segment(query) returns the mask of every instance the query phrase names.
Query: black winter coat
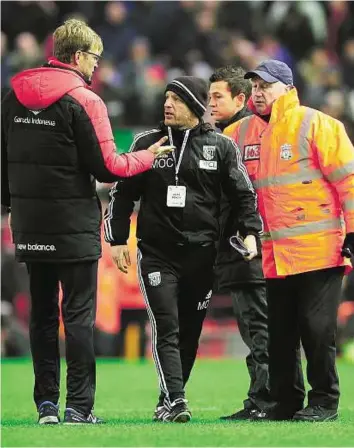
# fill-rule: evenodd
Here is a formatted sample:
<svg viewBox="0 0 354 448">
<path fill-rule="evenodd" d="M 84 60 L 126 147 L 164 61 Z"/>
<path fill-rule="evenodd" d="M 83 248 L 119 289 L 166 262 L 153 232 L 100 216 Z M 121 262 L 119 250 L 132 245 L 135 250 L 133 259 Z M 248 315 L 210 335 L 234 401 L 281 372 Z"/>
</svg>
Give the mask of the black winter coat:
<svg viewBox="0 0 354 448">
<path fill-rule="evenodd" d="M 168 186 L 175 186 L 175 170 L 176 164 L 172 154 L 160 159 L 155 160 L 152 170 L 136 177 L 117 181 L 111 192 L 111 201 L 105 215 L 105 240 L 113 245 L 126 244 L 129 234 L 130 216 L 133 210 L 134 202 L 141 199 L 136 236 L 143 241 L 162 246 L 165 243 L 180 244 L 194 243 L 199 244 L 218 241 L 219 231 L 220 201 L 223 192 L 229 198 L 243 233 L 258 235 L 263 227 L 256 206 L 256 195 L 241 159 L 240 153 L 234 142 L 227 137 L 217 133 L 208 124 L 202 124 L 189 131 L 172 131 L 173 143 L 177 146 L 175 155 L 177 162 L 181 151 L 181 142 L 187 138 L 178 176 L 178 185 L 186 186 L 186 207 L 168 207 L 166 203 Z M 167 134 L 168 130 L 163 124 L 160 128 L 145 132 L 137 136 L 132 146 L 134 152 Z"/>
</svg>

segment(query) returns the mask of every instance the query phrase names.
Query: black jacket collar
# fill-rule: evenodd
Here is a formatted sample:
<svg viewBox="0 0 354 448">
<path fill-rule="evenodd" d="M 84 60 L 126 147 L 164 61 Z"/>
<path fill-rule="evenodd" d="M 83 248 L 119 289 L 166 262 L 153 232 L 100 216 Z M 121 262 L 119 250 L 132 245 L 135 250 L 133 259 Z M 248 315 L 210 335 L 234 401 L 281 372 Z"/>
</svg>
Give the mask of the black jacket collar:
<svg viewBox="0 0 354 448">
<path fill-rule="evenodd" d="M 215 126 L 223 132 L 225 128 L 226 128 L 230 125 L 240 120 L 245 117 L 252 115 L 252 112 L 248 110 L 247 106 L 245 106 L 233 116 L 230 119 L 221 121 L 215 123 Z"/>
<path fill-rule="evenodd" d="M 191 130 L 191 135 L 199 135 L 213 130 L 212 126 L 208 123 L 202 122 L 200 122 L 197 126 L 192 129 Z M 180 130 L 172 129 L 172 134 L 175 135 L 179 135 L 177 134 L 184 136 L 185 130 Z M 167 127 L 164 123 L 163 121 L 162 121 L 159 126 L 161 130 L 167 133 Z"/>
</svg>

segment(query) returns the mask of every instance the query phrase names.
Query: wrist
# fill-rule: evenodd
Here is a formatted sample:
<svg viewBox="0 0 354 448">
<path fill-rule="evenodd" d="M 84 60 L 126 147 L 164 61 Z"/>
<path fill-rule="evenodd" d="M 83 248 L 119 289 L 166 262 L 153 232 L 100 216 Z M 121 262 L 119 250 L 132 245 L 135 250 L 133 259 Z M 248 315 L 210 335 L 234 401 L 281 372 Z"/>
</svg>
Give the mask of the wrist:
<svg viewBox="0 0 354 448">
<path fill-rule="evenodd" d="M 116 241 L 112 242 L 109 243 L 112 248 L 114 246 L 127 245 L 127 241 L 123 241 L 124 240 L 120 241 Z"/>
</svg>

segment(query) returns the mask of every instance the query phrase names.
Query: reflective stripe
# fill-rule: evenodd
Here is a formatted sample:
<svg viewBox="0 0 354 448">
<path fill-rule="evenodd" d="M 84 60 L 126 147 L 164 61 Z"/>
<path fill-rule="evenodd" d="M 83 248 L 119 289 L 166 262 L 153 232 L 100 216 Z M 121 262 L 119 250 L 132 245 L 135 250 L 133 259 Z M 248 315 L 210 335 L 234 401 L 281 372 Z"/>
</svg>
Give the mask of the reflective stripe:
<svg viewBox="0 0 354 448">
<path fill-rule="evenodd" d="M 292 227 L 288 227 L 264 233 L 261 237 L 263 241 L 276 240 L 287 238 L 295 237 L 319 232 L 324 230 L 341 229 L 342 227 L 342 220 L 339 218 L 334 218 L 299 225 Z"/>
<path fill-rule="evenodd" d="M 342 207 L 344 212 L 353 211 L 354 211 L 354 199 L 349 199 L 344 201 Z"/>
<path fill-rule="evenodd" d="M 254 209 L 257 210 L 257 195 L 254 186 L 249 177 L 248 172 L 243 162 L 243 146 L 240 146 L 240 144 L 234 141 L 234 139 L 223 134 L 216 134 L 217 137 L 221 136 L 230 140 L 232 144 L 235 149 L 237 161 L 238 169 L 242 174 L 250 191 L 251 191 L 255 194 Z M 243 140 L 247 131 L 248 125 L 252 116 L 249 116 L 241 123 L 240 128 L 244 124 L 243 129 L 240 129 L 240 133 L 242 130 Z M 262 217 L 259 215 L 262 224 L 262 228 L 259 234 L 263 233 L 264 226 Z"/>
<path fill-rule="evenodd" d="M 323 178 L 324 177 L 322 171 L 318 169 L 310 169 L 310 161 L 309 152 L 310 146 L 308 142 L 307 137 L 311 127 L 312 120 L 316 112 L 316 110 L 307 107 L 300 128 L 298 137 L 299 159 L 297 162 L 299 168 L 297 172 L 293 173 L 287 173 L 276 176 L 272 176 L 261 179 L 254 180 L 254 185 L 256 189 L 263 188 L 271 186 L 286 185 Z"/>
<path fill-rule="evenodd" d="M 346 176 L 354 173 L 354 161 L 352 161 L 341 167 L 336 169 L 331 173 L 327 175 L 327 179 L 331 182 L 337 182 L 341 180 L 346 177 Z"/>
<path fill-rule="evenodd" d="M 310 181 L 323 178 L 323 174 L 321 170 L 317 169 L 305 169 L 299 173 L 295 173 L 283 174 L 278 176 L 272 177 L 256 180 L 253 183 L 256 189 L 263 188 L 270 186 L 281 185 L 287 185 L 294 184 L 299 182 L 303 182 Z"/>
<path fill-rule="evenodd" d="M 242 121 L 239 127 L 239 134 L 237 143 L 239 147 L 243 158 L 244 150 L 244 145 L 245 139 L 249 124 L 250 124 L 250 120 L 252 117 L 253 116 L 249 116 Z"/>
<path fill-rule="evenodd" d="M 242 160 L 242 155 L 240 150 L 238 146 L 232 138 L 225 135 L 216 133 L 217 138 L 221 137 L 229 140 L 233 146 L 235 150 L 237 161 L 238 168 L 237 166 L 238 171 L 240 171 L 243 176 L 246 183 L 250 191 L 254 192 L 255 193 L 254 187 L 250 179 L 246 168 Z"/>
<path fill-rule="evenodd" d="M 307 136 L 309 132 L 311 126 L 312 120 L 317 111 L 307 107 L 300 128 L 298 138 L 299 156 L 300 154 L 299 161 L 300 168 L 308 168 L 309 162 L 309 148 L 310 146 L 307 140 Z"/>
</svg>

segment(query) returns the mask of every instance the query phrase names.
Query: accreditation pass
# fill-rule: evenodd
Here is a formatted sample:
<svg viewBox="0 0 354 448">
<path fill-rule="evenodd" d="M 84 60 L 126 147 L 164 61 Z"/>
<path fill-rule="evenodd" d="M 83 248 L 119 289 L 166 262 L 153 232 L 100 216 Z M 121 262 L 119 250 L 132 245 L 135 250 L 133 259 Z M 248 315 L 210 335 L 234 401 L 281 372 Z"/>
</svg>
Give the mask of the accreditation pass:
<svg viewBox="0 0 354 448">
<path fill-rule="evenodd" d="M 186 187 L 184 186 L 178 186 L 170 185 L 168 186 L 167 195 L 167 206 L 170 207 L 181 207 L 181 208 L 185 207 L 186 197 Z"/>
</svg>

